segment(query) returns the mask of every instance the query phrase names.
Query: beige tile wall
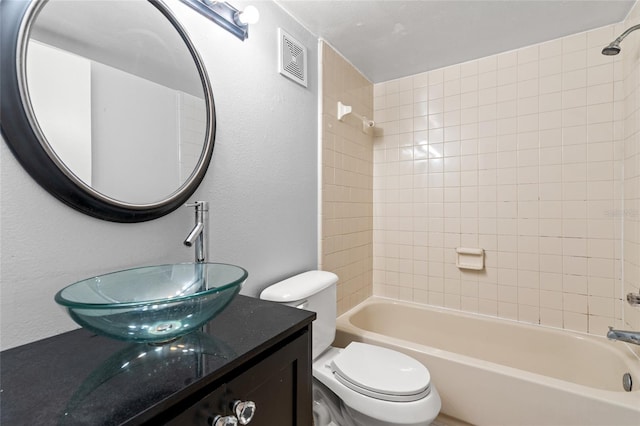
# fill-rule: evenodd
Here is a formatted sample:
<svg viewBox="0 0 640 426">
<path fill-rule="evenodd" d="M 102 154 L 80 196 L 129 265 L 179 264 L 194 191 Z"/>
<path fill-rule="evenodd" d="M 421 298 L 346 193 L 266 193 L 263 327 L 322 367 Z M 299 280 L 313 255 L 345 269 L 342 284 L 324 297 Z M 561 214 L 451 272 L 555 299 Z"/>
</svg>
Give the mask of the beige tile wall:
<svg viewBox="0 0 640 426">
<path fill-rule="evenodd" d="M 624 202 L 622 213 L 624 220 L 624 294 L 640 292 L 640 31 L 631 34 L 621 43 L 622 51 L 620 55 L 623 61 L 624 126 Z M 640 331 L 640 308 L 631 306 L 624 302 L 624 319 L 627 327 Z M 621 32 L 633 25 L 640 23 L 640 6 L 636 5 L 622 27 L 616 28 Z"/>
<path fill-rule="evenodd" d="M 374 294 L 596 334 L 604 333 L 608 325 L 622 325 L 622 275 L 621 268 L 623 129 L 624 92 L 621 56 L 605 57 L 599 51 L 616 36 L 621 26 L 607 27 L 437 70 L 374 85 L 375 119 L 384 133 L 374 141 Z M 482 272 L 459 270 L 455 264 L 455 247 L 480 247 L 486 251 L 486 268 Z M 638 148 L 636 126 L 626 153 L 627 162 L 636 164 L 633 174 L 627 169 L 627 183 L 634 182 L 635 210 L 638 202 Z M 635 222 L 635 228 L 628 226 L 626 250 L 638 250 L 637 214 L 627 220 Z M 630 78 L 637 92 L 638 71 L 636 66 Z M 631 262 L 635 276 L 640 262 Z M 627 122 L 637 120 L 637 108 Z M 636 106 L 636 95 L 626 101 Z"/>
<path fill-rule="evenodd" d="M 346 116 L 342 122 L 337 120 L 337 101 L 352 106 L 354 112 L 369 117 L 373 117 L 373 85 L 329 45 L 323 42 L 321 46 L 322 56 L 322 204 L 321 268 L 336 273 L 340 279 L 337 289 L 339 315 L 372 295 L 373 248 L 373 135 L 362 132 L 362 122 L 352 116 Z"/>
</svg>

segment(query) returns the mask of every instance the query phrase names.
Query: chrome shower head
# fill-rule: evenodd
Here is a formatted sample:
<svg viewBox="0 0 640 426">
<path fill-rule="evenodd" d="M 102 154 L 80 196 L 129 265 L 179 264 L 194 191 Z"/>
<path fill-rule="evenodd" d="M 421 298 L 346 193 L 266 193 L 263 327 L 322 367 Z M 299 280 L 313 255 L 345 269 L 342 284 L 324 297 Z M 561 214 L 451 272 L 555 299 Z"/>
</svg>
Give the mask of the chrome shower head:
<svg viewBox="0 0 640 426">
<path fill-rule="evenodd" d="M 602 53 L 603 55 L 612 56 L 619 54 L 621 50 L 620 45 L 619 47 L 619 42 L 615 41 L 614 41 L 604 48 L 602 49 Z"/>
<path fill-rule="evenodd" d="M 628 35 L 632 32 L 640 28 L 640 24 L 631 27 L 626 30 L 617 38 L 602 50 L 603 55 L 611 56 L 619 54 L 621 50 L 620 46 L 620 42 Z"/>
</svg>

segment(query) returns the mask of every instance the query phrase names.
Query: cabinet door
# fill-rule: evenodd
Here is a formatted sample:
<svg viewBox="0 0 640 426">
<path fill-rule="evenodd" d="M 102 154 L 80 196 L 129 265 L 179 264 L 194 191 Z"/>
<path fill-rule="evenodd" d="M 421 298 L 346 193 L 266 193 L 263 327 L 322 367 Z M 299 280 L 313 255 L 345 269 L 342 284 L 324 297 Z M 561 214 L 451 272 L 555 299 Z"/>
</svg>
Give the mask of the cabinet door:
<svg viewBox="0 0 640 426">
<path fill-rule="evenodd" d="M 249 425 L 254 426 L 303 426 L 312 424 L 310 350 L 310 333 L 306 333 L 227 383 L 227 396 L 230 406 L 236 401 L 253 401 L 256 407 L 254 416 Z"/>
<path fill-rule="evenodd" d="M 162 415 L 147 424 L 159 424 L 177 426 L 209 426 L 216 415 L 228 416 L 235 415 L 233 409 L 235 401 L 251 401 L 255 403 L 255 413 L 248 426 L 305 426 L 312 425 L 311 358 L 311 332 L 309 327 L 306 331 L 288 343 L 264 354 L 238 368 L 236 377 L 232 376 L 227 382 L 218 386 L 197 402 L 185 407 L 181 404 L 170 408 Z"/>
<path fill-rule="evenodd" d="M 146 424 L 150 425 L 181 426 L 206 426 L 210 425 L 214 417 L 219 414 L 226 415 L 228 410 L 226 405 L 225 394 L 226 387 L 222 385 L 211 392 L 197 403 L 188 408 L 171 420 L 166 420 L 166 414 L 162 415 Z"/>
</svg>

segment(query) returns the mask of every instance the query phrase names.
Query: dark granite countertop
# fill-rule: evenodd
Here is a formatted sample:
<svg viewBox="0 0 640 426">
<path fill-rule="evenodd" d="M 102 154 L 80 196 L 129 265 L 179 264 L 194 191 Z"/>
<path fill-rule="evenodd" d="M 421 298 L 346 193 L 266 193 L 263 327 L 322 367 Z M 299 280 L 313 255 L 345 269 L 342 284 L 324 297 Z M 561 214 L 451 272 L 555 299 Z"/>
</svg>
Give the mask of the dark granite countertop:
<svg viewBox="0 0 640 426">
<path fill-rule="evenodd" d="M 176 403 L 203 392 L 209 392 L 225 375 L 278 342 L 305 328 L 316 317 L 313 313 L 239 295 L 222 313 L 207 324 L 201 332 L 196 332 L 168 344 L 160 346 L 122 342 L 96 335 L 83 329 L 73 331 L 5 351 L 0 353 L 0 423 L 4 426 L 66 424 L 100 425 L 138 424 L 159 421 L 157 416 Z"/>
</svg>

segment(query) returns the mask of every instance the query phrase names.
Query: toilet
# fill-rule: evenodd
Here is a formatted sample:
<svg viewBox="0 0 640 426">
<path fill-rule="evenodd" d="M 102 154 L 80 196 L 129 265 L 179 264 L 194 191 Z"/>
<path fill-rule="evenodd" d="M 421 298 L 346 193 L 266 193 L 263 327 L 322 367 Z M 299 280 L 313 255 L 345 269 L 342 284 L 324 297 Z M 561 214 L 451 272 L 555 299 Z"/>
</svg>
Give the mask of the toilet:
<svg viewBox="0 0 640 426">
<path fill-rule="evenodd" d="M 331 347 L 336 329 L 336 291 L 337 275 L 324 271 L 308 271 L 274 284 L 262 291 L 260 298 L 316 312 L 317 316 L 312 328 L 312 338 L 314 421 L 315 426 L 427 426 L 435 419 L 441 409 L 441 401 L 438 392 L 431 382 L 428 369 L 416 360 L 402 353 L 386 348 L 353 341 L 344 349 Z"/>
</svg>

